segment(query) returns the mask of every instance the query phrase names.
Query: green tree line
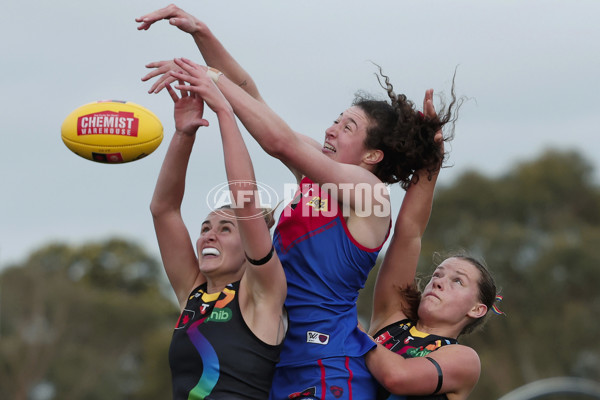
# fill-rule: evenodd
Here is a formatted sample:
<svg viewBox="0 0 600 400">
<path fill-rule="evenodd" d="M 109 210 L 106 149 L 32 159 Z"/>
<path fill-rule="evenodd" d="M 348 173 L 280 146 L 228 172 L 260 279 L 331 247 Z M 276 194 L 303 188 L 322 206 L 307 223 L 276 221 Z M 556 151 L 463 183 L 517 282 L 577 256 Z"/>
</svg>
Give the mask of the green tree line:
<svg viewBox="0 0 600 400">
<path fill-rule="evenodd" d="M 463 250 L 484 259 L 496 278 L 505 299 L 498 305 L 507 315 L 492 315 L 482 330 L 460 339 L 475 348 L 482 359 L 482 375 L 471 399 L 494 399 L 529 382 L 554 376 L 574 376 L 600 381 L 600 344 L 596 338 L 600 328 L 600 188 L 594 178 L 594 169 L 578 152 L 549 150 L 536 159 L 517 164 L 509 171 L 498 177 L 485 176 L 475 171 L 466 172 L 450 184 L 437 187 L 431 219 L 424 238 L 417 275 L 427 280 L 438 253 Z M 86 399 L 166 399 L 172 396 L 167 355 L 170 338 L 178 313 L 160 263 L 139 246 L 122 238 L 75 247 L 59 243 L 50 244 L 34 252 L 22 264 L 7 266 L 0 274 L 0 398 L 17 400 Z M 364 323 L 369 320 L 376 266 L 359 298 L 359 316 Z"/>
<path fill-rule="evenodd" d="M 431 219 L 424 236 L 417 275 L 427 280 L 436 262 L 436 253 L 466 251 L 484 260 L 492 272 L 504 298 L 499 307 L 507 315 L 491 315 L 482 330 L 460 338 L 460 342 L 474 347 L 481 357 L 482 375 L 471 399 L 495 399 L 527 383 L 548 377 L 575 376 L 600 381 L 600 343 L 597 339 L 600 327 L 600 188 L 594 180 L 594 168 L 576 152 L 549 150 L 535 160 L 516 164 L 511 170 L 499 177 L 487 177 L 475 171 L 465 173 L 449 186 L 440 186 L 436 191 Z M 360 299 L 360 314 L 368 319 L 372 286 L 376 273 L 374 269 Z"/>
<path fill-rule="evenodd" d="M 93 243 L 74 248 L 63 244 L 51 244 L 36 251 L 21 265 L 9 267 L 3 271 L 0 281 L 0 399 L 15 400 L 64 400 L 167 399 L 171 397 L 170 378 L 167 355 L 170 337 L 178 312 L 176 305 L 164 295 L 162 266 L 137 245 L 124 240 L 116 239 L 101 243 Z"/>
</svg>

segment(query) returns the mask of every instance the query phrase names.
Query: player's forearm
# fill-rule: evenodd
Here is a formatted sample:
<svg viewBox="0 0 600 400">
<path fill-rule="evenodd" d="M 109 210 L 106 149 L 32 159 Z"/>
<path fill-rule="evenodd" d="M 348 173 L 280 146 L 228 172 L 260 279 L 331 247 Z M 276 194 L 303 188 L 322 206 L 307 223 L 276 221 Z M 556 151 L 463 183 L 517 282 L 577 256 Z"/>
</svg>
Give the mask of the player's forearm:
<svg viewBox="0 0 600 400">
<path fill-rule="evenodd" d="M 185 135 L 175 131 L 161 168 L 151 203 L 151 212 L 155 217 L 169 210 L 178 209 L 181 205 L 183 198 L 185 187 L 185 181 L 188 163 L 195 139 L 195 135 Z"/>
<path fill-rule="evenodd" d="M 262 100 L 255 83 L 252 78 L 247 72 L 233 57 L 207 26 L 203 25 L 192 35 L 207 65 L 217 69 L 224 73 L 230 80 L 247 92 L 257 100 L 262 101 Z"/>
<path fill-rule="evenodd" d="M 411 184 L 406 193 L 397 219 L 394 234 L 404 236 L 408 235 L 412 237 L 416 236 L 421 237 L 424 233 L 431 215 L 435 186 L 439 172 L 434 173 L 429 180 L 429 171 L 417 171 L 416 174 L 419 174 L 419 181 L 415 184 Z"/>
<path fill-rule="evenodd" d="M 253 196 L 255 193 L 255 178 L 251 159 L 234 118 L 233 112 L 229 113 L 223 112 L 218 115 L 221 132 L 226 172 L 232 197 L 235 207 L 236 215 L 241 216 L 245 216 L 245 210 L 250 208 L 255 211 Z"/>
<path fill-rule="evenodd" d="M 271 109 L 265 104 L 253 98 L 246 93 L 227 77 L 218 81 L 219 88 L 230 103 L 236 115 L 240 120 L 248 131 L 259 144 L 268 154 L 286 162 L 286 152 L 293 148 L 298 141 L 298 137 L 292 129 Z"/>
</svg>

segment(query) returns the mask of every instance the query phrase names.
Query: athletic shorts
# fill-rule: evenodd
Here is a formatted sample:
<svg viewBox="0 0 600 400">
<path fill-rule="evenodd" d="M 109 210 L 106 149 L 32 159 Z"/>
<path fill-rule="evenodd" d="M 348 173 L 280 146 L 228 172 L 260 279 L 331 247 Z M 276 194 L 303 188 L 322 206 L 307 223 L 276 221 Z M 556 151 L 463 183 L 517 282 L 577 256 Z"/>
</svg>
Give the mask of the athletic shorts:
<svg viewBox="0 0 600 400">
<path fill-rule="evenodd" d="M 314 361 L 311 365 L 283 366 L 276 368 L 269 400 L 365 400 L 376 399 L 377 383 L 368 371 L 363 357 L 335 357 Z"/>
</svg>

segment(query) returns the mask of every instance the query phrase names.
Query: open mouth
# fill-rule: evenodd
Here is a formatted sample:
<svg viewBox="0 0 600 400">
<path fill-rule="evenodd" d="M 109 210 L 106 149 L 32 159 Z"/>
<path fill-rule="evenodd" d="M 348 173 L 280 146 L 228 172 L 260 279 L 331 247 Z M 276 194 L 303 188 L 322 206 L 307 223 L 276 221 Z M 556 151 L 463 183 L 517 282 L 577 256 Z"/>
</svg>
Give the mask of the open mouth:
<svg viewBox="0 0 600 400">
<path fill-rule="evenodd" d="M 220 253 L 216 248 L 208 247 L 203 249 L 202 250 L 202 255 L 205 256 L 219 256 L 220 254 Z"/>
<path fill-rule="evenodd" d="M 328 143 L 326 142 L 325 142 L 323 147 L 324 149 L 332 152 L 335 153 L 336 151 L 335 147 L 334 147 Z"/>
</svg>

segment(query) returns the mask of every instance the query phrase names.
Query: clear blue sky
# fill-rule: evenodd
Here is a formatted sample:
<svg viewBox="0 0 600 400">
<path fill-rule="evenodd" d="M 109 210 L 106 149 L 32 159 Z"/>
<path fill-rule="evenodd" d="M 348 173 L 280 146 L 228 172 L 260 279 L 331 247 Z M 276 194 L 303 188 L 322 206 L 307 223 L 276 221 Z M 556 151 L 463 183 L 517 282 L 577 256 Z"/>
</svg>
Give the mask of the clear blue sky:
<svg viewBox="0 0 600 400">
<path fill-rule="evenodd" d="M 518 161 L 534 158 L 548 147 L 580 150 L 598 168 L 597 155 L 599 87 L 600 2 L 591 0 L 571 1 L 492 1 L 310 0 L 300 2 L 187 0 L 176 3 L 208 23 L 215 33 L 254 77 L 264 98 L 294 129 L 320 140 L 332 120 L 349 105 L 358 89 L 383 96 L 369 59 L 381 65 L 397 89 L 419 104 L 426 88 L 448 93 L 454 68 L 458 66 L 456 85 L 458 93 L 472 99 L 463 106 L 449 160 L 455 167 L 443 171 L 440 184 L 449 183 L 467 169 L 475 168 L 486 174 L 501 175 Z M 185 56 L 200 61 L 192 39 L 164 21 L 146 32 L 138 32 L 133 18 L 169 4 L 153 0 L 85 2 L 71 0 L 39 1 L 13 1 L 3 7 L 4 20 L 0 26 L 2 63 L 2 132 L 0 136 L 0 267 L 22 260 L 34 249 L 54 241 L 76 244 L 117 235 L 140 242 L 152 253 L 158 254 L 148 207 L 155 180 L 173 130 L 172 103 L 167 94 L 147 95 L 148 84 L 140 82 L 147 62 Z M 163 122 L 166 137 L 157 151 L 145 159 L 125 165 L 101 165 L 75 156 L 63 144 L 60 138 L 61 121 L 76 107 L 96 100 L 115 99 L 132 101 L 151 109 Z M 188 177 L 188 189 L 183 211 L 193 237 L 198 233 L 201 220 L 209 211 L 205 201 L 207 191 L 225 181 L 217 124 L 209 114 L 213 126 L 199 133 Z M 284 185 L 294 180 L 279 162 L 268 157 L 248 138 L 258 179 L 283 195 Z M 395 213 L 403 197 L 400 189 L 392 189 Z"/>
</svg>

